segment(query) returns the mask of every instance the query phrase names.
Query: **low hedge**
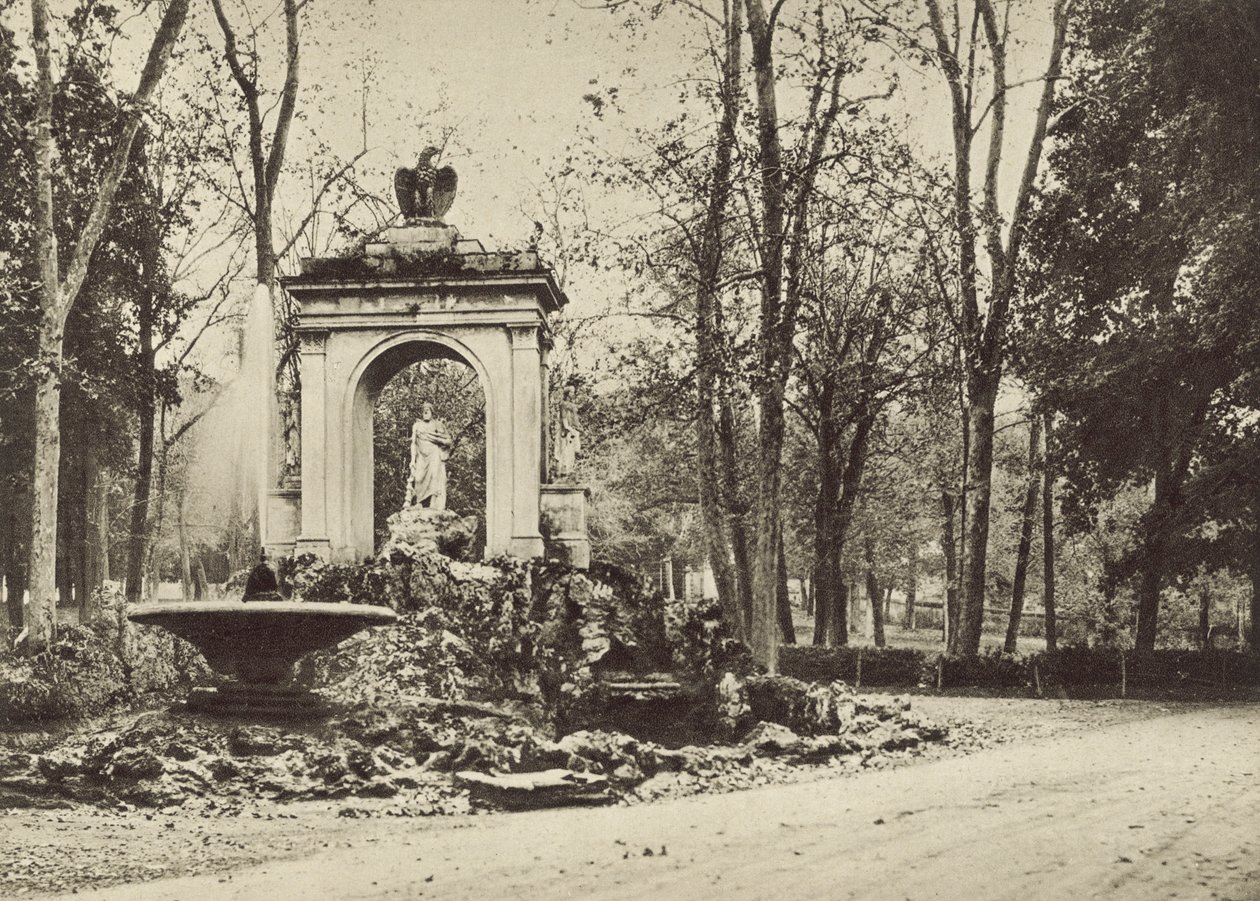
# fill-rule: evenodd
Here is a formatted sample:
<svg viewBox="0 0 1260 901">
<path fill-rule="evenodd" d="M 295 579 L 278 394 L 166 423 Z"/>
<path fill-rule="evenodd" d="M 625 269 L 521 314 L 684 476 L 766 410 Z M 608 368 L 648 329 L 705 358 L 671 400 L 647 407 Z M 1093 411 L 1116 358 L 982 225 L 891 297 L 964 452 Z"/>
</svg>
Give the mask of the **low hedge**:
<svg viewBox="0 0 1260 901">
<path fill-rule="evenodd" d="M 1009 655 L 995 648 L 973 657 L 953 657 L 908 649 L 841 646 L 832 648 L 787 645 L 780 649 L 780 672 L 805 681 L 828 682 L 836 679 L 857 684 L 859 658 L 861 662 L 861 685 L 870 686 L 1014 689 L 1034 687 L 1035 683 L 1077 687 L 1120 685 L 1122 669 L 1121 651 L 1113 648 L 1064 647 L 1053 652 Z M 1162 649 L 1142 656 L 1126 651 L 1123 660 L 1125 682 L 1132 686 L 1165 687 L 1187 684 L 1260 686 L 1260 654 L 1231 651 Z"/>
<path fill-rule="evenodd" d="M 1234 651 L 1199 651 L 1169 648 L 1144 657 L 1130 656 L 1127 662 L 1127 678 L 1135 684 L 1199 683 L 1215 685 L 1222 684 L 1260 686 L 1260 654 Z"/>
<path fill-rule="evenodd" d="M 794 646 L 790 645 L 780 648 L 780 673 L 805 681 L 827 683 L 837 680 L 870 686 L 897 686 L 914 685 L 919 682 L 924 662 L 924 653 L 911 649 L 881 648 Z M 860 681 L 858 674 L 859 656 L 861 661 Z"/>
</svg>

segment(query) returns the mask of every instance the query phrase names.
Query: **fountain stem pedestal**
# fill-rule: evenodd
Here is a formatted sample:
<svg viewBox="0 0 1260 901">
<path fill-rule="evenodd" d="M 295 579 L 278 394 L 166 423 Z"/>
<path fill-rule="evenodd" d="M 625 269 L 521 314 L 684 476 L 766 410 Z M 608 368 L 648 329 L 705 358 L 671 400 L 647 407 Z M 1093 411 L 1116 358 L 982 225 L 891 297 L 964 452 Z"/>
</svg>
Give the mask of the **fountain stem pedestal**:
<svg viewBox="0 0 1260 901">
<path fill-rule="evenodd" d="M 299 718 L 317 717 L 329 713 L 333 708 L 320 696 L 307 690 L 289 686 L 242 683 L 227 683 L 218 687 L 200 687 L 192 689 L 184 703 L 184 709 L 193 712 L 249 716 L 258 715 L 270 717 Z"/>
</svg>

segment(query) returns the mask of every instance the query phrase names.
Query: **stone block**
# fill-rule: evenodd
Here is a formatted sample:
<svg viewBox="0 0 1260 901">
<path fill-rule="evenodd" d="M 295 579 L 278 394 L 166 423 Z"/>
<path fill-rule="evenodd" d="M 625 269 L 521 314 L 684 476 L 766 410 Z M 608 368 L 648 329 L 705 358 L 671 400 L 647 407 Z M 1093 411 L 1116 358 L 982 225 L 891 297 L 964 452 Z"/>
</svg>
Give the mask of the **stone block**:
<svg viewBox="0 0 1260 901">
<path fill-rule="evenodd" d="M 366 245 L 365 254 L 369 256 L 408 256 L 439 251 L 452 252 L 459 240 L 459 232 L 455 227 L 433 220 L 423 220 L 418 222 L 387 228 L 379 235 L 379 240 Z"/>
<path fill-rule="evenodd" d="M 589 489 L 583 486 L 550 484 L 541 486 L 540 499 L 540 530 L 543 536 L 545 554 L 548 558 L 560 560 L 580 569 L 587 569 L 590 565 L 590 545 L 586 521 L 586 508 Z"/>
<path fill-rule="evenodd" d="M 428 550 L 435 550 L 454 559 L 467 559 L 469 551 L 475 538 L 478 522 L 475 516 L 462 517 L 452 511 L 413 506 L 391 515 L 387 521 L 389 537 L 381 552 L 382 556 L 387 556 L 393 546 L 402 544 Z"/>
<path fill-rule="evenodd" d="M 270 560 L 291 555 L 301 530 L 301 488 L 285 488 L 268 491 L 266 520 L 267 534 L 263 542 Z"/>
</svg>

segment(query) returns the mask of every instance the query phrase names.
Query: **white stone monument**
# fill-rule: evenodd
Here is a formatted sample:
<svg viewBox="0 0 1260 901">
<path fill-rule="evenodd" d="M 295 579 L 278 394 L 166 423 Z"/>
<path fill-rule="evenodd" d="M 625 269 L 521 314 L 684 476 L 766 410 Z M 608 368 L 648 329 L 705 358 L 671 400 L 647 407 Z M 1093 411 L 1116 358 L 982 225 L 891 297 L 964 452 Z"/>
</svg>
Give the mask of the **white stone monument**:
<svg viewBox="0 0 1260 901">
<path fill-rule="evenodd" d="M 359 561 L 373 553 L 373 410 L 382 388 L 403 368 L 426 359 L 449 358 L 471 366 L 482 384 L 486 411 L 486 556 L 506 553 L 526 558 L 545 554 L 541 522 L 548 439 L 545 430 L 547 355 L 552 343 L 549 319 L 568 301 L 536 251 L 488 253 L 439 219 L 453 198 L 454 176 L 433 168 L 428 148 L 415 170 L 399 170 L 398 191 L 407 219 L 352 256 L 303 260 L 301 274 L 281 280 L 298 304 L 301 377 L 301 491 L 273 491 L 270 501 L 277 529 L 270 529 L 265 544 L 274 553 L 312 553 L 336 561 Z M 562 513 L 565 541 L 585 543 L 585 490 L 566 485 Z M 577 554 L 574 562 L 584 566 L 590 551 Z M 576 510 L 574 494 L 580 494 L 582 510 Z M 566 545 L 561 556 L 574 557 Z"/>
</svg>

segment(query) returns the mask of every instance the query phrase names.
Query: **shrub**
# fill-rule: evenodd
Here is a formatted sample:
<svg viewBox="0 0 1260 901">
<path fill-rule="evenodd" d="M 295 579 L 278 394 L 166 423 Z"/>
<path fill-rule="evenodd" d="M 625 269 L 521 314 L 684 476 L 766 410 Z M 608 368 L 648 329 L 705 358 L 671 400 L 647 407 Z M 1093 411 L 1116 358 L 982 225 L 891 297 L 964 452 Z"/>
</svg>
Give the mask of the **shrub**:
<svg viewBox="0 0 1260 901">
<path fill-rule="evenodd" d="M 995 689 L 1022 688 L 1033 684 L 1032 670 L 1027 658 L 1017 654 L 1008 654 L 998 649 L 990 649 L 972 657 L 955 657 L 946 655 L 929 660 L 921 678 L 925 684 L 935 684 L 939 676 L 940 687 L 944 688 L 968 686 Z"/>
<path fill-rule="evenodd" d="M 104 711 L 127 694 L 126 678 L 122 664 L 101 639 L 98 633 L 88 628 L 61 624 L 56 627 L 53 640 L 44 650 L 29 656 L 10 653 L 0 660 L 0 720 L 13 724 L 54 720 L 69 716 L 93 715 Z"/>
<path fill-rule="evenodd" d="M 387 575 L 376 565 L 369 563 L 361 565 L 328 563 L 311 554 L 307 554 L 281 563 L 280 583 L 305 601 L 320 602 L 345 602 L 389 606 L 390 597 Z"/>
<path fill-rule="evenodd" d="M 853 684 L 858 683 L 858 658 L 862 658 L 860 683 L 865 686 L 897 686 L 914 685 L 919 682 L 924 669 L 924 654 L 914 649 L 891 648 L 790 646 L 781 646 L 779 662 L 782 673 L 807 682 L 827 682 L 838 679 Z"/>
<path fill-rule="evenodd" d="M 125 618 L 125 600 L 116 585 L 108 584 L 96 593 L 97 619 L 87 626 L 58 625 L 50 646 L 30 656 L 9 650 L 0 655 L 0 723 L 21 724 L 95 715 L 153 694 L 169 696 L 209 677 L 209 671 L 199 653 L 188 644 L 155 627 L 137 626 Z"/>
<path fill-rule="evenodd" d="M 1093 686 L 1114 684 L 1120 681 L 1120 652 L 1115 649 L 1102 647 L 1066 646 L 1052 652 L 1033 655 L 1032 662 L 1036 664 L 1043 679 L 1047 678 L 1063 686 Z"/>
<path fill-rule="evenodd" d="M 1260 685 L 1260 654 L 1232 651 L 1161 649 L 1145 655 L 1131 655 L 1128 659 L 1128 676 L 1135 684 L 1174 685 L 1188 682 L 1211 685 L 1227 684 Z"/>
</svg>

